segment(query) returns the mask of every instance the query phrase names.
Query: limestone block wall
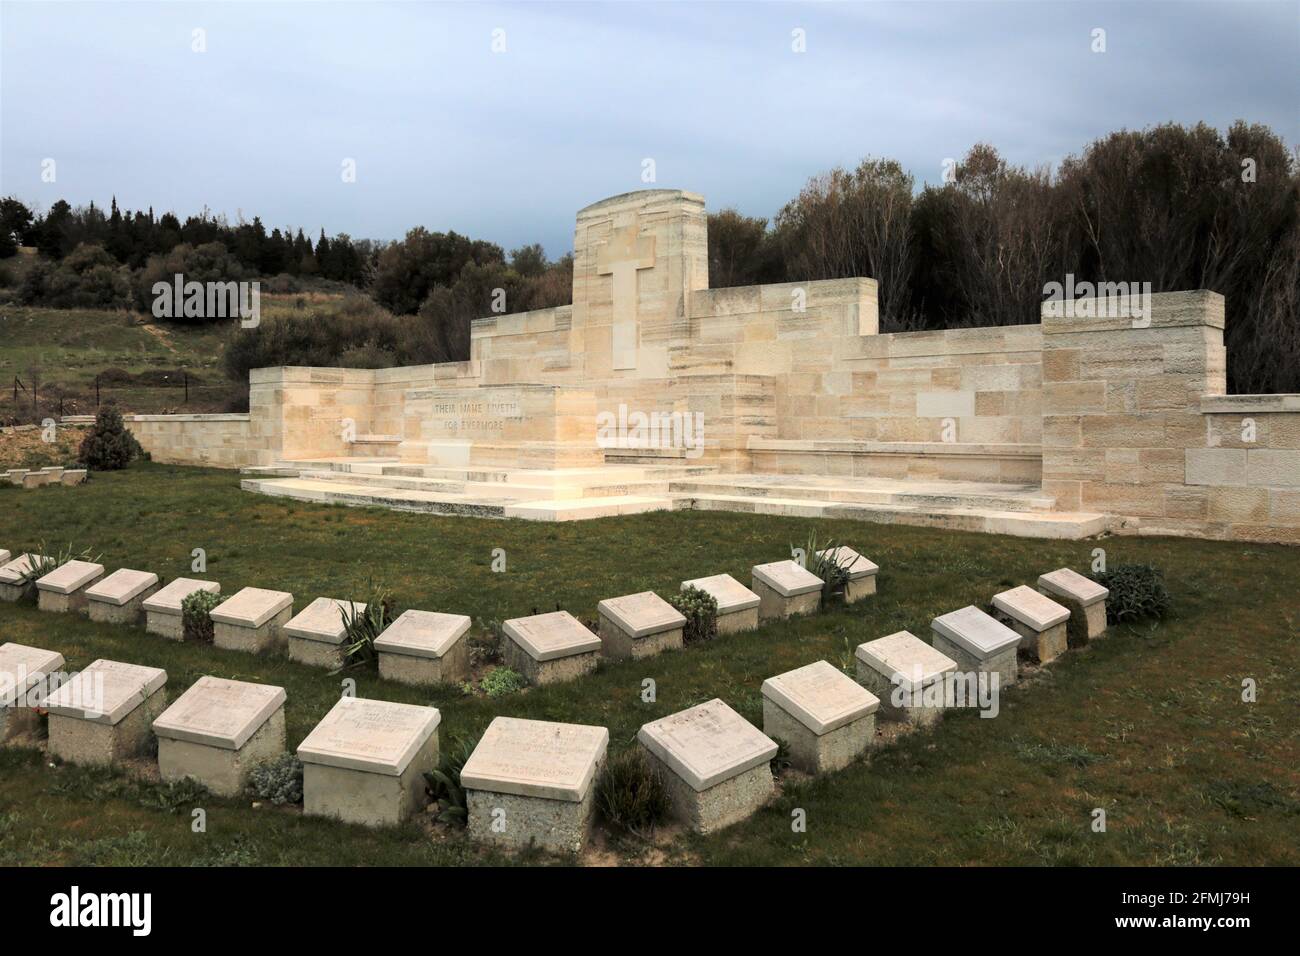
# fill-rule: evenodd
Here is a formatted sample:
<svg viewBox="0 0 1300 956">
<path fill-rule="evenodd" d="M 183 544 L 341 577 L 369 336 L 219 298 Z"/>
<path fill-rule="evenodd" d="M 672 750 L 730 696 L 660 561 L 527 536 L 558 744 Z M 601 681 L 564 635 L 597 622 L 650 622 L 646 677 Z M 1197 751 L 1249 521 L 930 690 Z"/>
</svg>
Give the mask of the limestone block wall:
<svg viewBox="0 0 1300 956">
<path fill-rule="evenodd" d="M 203 465 L 222 468 L 236 468 L 255 463 L 270 452 L 262 440 L 255 436 L 250 414 L 175 414 L 171 415 L 140 415 L 126 416 L 126 425 L 154 461 L 167 464 Z"/>
</svg>

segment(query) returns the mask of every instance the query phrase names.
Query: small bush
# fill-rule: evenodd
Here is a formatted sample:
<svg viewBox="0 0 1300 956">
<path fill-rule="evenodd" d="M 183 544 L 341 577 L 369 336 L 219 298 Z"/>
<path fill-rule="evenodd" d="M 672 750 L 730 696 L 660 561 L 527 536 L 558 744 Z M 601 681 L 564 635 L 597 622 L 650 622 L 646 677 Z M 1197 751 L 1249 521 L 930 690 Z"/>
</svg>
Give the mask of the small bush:
<svg viewBox="0 0 1300 956">
<path fill-rule="evenodd" d="M 1106 602 L 1108 623 L 1112 624 L 1144 618 L 1162 619 L 1170 609 L 1171 600 L 1165 585 L 1162 571 L 1154 566 L 1133 564 L 1119 566 L 1094 576 L 1094 580 L 1110 591 Z"/>
<path fill-rule="evenodd" d="M 716 599 L 708 592 L 691 585 L 669 598 L 668 602 L 686 618 L 683 634 L 684 643 L 689 644 L 711 640 L 717 636 L 717 621 L 718 607 Z"/>
<path fill-rule="evenodd" d="M 838 545 L 830 541 L 820 542 L 815 532 L 811 532 L 805 547 L 805 566 L 808 571 L 823 581 L 822 598 L 823 606 L 835 597 L 843 595 L 849 582 L 849 568 L 852 562 L 851 557 L 837 553 Z"/>
<path fill-rule="evenodd" d="M 527 685 L 524 679 L 518 672 L 506 667 L 497 667 L 483 678 L 480 682 L 480 687 L 487 696 L 493 698 L 503 696 L 520 691 Z"/>
<path fill-rule="evenodd" d="M 123 468 L 136 458 L 143 456 L 143 450 L 133 435 L 125 428 L 122 416 L 115 406 L 108 405 L 101 408 L 96 417 L 95 423 L 83 440 L 79 452 L 79 460 L 91 470 L 117 470 Z"/>
<path fill-rule="evenodd" d="M 210 591 L 200 590 L 192 593 L 183 599 L 181 603 L 183 637 L 184 641 L 211 644 L 214 638 L 214 625 L 209 613 L 223 600 L 220 595 Z"/>
<path fill-rule="evenodd" d="M 248 792 L 256 798 L 270 801 L 274 806 L 301 803 L 303 798 L 303 767 L 299 759 L 293 754 L 285 753 L 276 758 L 262 763 L 251 769 L 249 776 Z"/>
<path fill-rule="evenodd" d="M 670 808 L 668 791 L 660 773 L 638 746 L 626 750 L 610 758 L 597 786 L 596 801 L 601 814 L 610 825 L 629 834 L 643 838 L 648 837 L 658 825 L 667 818 Z"/>
<path fill-rule="evenodd" d="M 440 805 L 437 818 L 440 822 L 462 826 L 467 824 L 467 798 L 461 782 L 461 772 L 476 746 L 475 741 L 461 739 L 454 742 L 451 747 L 440 754 L 438 768 L 424 774 L 429 796 Z"/>
</svg>

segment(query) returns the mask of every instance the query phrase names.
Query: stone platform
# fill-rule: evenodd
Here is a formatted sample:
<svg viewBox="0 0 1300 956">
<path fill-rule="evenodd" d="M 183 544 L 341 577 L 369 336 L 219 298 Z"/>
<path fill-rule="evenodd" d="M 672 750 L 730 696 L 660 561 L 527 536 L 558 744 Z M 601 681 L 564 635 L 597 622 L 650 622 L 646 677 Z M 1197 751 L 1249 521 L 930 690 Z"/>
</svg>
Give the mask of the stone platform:
<svg viewBox="0 0 1300 956">
<path fill-rule="evenodd" d="M 1054 510 L 1056 501 L 1035 484 L 801 475 L 721 473 L 717 466 L 680 461 L 674 464 L 615 462 L 588 468 L 534 469 L 421 465 L 385 457 L 363 456 L 296 460 L 243 469 L 241 487 L 247 491 L 299 500 L 440 514 L 550 521 L 580 520 L 660 510 L 719 510 L 749 513 L 850 519 L 1070 540 L 1093 536 L 1108 529 L 1102 514 Z"/>
</svg>

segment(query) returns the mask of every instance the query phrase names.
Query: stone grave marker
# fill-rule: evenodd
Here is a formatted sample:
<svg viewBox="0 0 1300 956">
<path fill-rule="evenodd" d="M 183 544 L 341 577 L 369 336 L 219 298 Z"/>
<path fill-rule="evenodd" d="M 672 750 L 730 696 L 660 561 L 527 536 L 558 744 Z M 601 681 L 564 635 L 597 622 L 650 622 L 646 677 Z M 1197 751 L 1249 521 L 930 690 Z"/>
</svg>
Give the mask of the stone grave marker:
<svg viewBox="0 0 1300 956">
<path fill-rule="evenodd" d="M 184 637 L 182 610 L 182 601 L 196 591 L 205 591 L 215 594 L 220 594 L 220 586 L 218 582 L 181 577 L 175 579 L 144 599 L 142 604 L 146 617 L 146 631 L 176 641 L 182 641 Z"/>
<path fill-rule="evenodd" d="M 875 714 L 880 705 L 879 699 L 824 659 L 765 680 L 762 684 L 764 735 L 787 742 L 792 765 L 811 774 L 834 771 L 849 765 L 875 742 Z"/>
<path fill-rule="evenodd" d="M 225 649 L 259 653 L 282 645 L 285 641 L 284 627 L 292 616 L 293 597 L 290 593 L 251 587 L 245 587 L 212 610 L 211 618 L 214 623 L 214 646 Z"/>
<path fill-rule="evenodd" d="M 1049 663 L 1067 650 L 1067 624 L 1070 614 L 1068 609 L 1030 587 L 1020 586 L 994 595 L 993 602 L 996 617 L 1021 636 L 1020 652 L 1040 663 Z"/>
<path fill-rule="evenodd" d="M 858 682 L 880 699 L 882 713 L 915 726 L 929 726 L 941 720 L 945 705 L 945 676 L 958 670 L 958 663 L 908 631 L 901 631 L 857 646 L 856 653 Z"/>
<path fill-rule="evenodd" d="M 530 683 L 541 685 L 574 679 L 596 670 L 602 646 L 601 640 L 566 610 L 505 621 L 503 627 L 502 652 L 506 665 L 523 675 Z"/>
<path fill-rule="evenodd" d="M 143 601 L 158 590 L 159 578 L 155 573 L 122 568 L 95 582 L 85 592 L 90 620 L 106 623 L 137 624 L 143 613 Z"/>
<path fill-rule="evenodd" d="M 86 611 L 88 602 L 86 594 L 87 588 L 104 575 L 104 566 L 98 563 L 80 560 L 71 560 L 37 580 L 39 610 L 57 613 L 66 613 L 76 611 Z"/>
<path fill-rule="evenodd" d="M 759 615 L 761 620 L 781 619 L 814 612 L 820 607 L 824 582 L 795 561 L 785 560 L 752 567 L 752 590 L 760 596 Z"/>
<path fill-rule="evenodd" d="M 1069 608 L 1071 615 L 1067 628 L 1068 646 L 1081 646 L 1103 635 L 1107 628 L 1107 607 L 1108 589 L 1094 581 L 1068 568 L 1061 568 L 1038 577 L 1037 590 Z"/>
<path fill-rule="evenodd" d="M 1018 671 L 1016 655 L 1021 636 L 975 606 L 968 606 L 936 618 L 932 622 L 935 649 L 957 662 L 959 670 L 983 673 L 998 673 L 1002 687 L 1016 682 Z"/>
<path fill-rule="evenodd" d="M 640 659 L 683 646 L 683 630 L 685 617 L 652 590 L 600 601 L 598 605 L 599 627 L 603 655 L 611 660 Z"/>
<path fill-rule="evenodd" d="M 419 610 L 407 610 L 397 617 L 382 633 L 375 643 L 378 654 L 378 669 L 381 677 L 410 685 L 425 686 L 466 681 L 470 675 L 469 646 L 466 636 L 472 624 L 469 616 Z"/>
<path fill-rule="evenodd" d="M 19 734 L 32 733 L 38 729 L 39 723 L 36 707 L 43 705 L 46 688 L 49 678 L 63 670 L 66 663 L 62 654 L 13 642 L 0 644 L 0 743 Z"/>
<path fill-rule="evenodd" d="M 346 629 L 344 623 L 344 610 L 359 616 L 365 612 L 367 604 L 321 597 L 316 599 L 285 623 L 284 632 L 287 637 L 289 658 L 300 663 L 327 668 L 336 668 L 343 663 Z"/>
<path fill-rule="evenodd" d="M 876 576 L 879 569 L 877 565 L 847 545 L 816 552 L 819 558 L 829 555 L 836 565 L 846 568 L 849 577 L 844 594 L 844 603 L 852 603 L 876 593 Z"/>
<path fill-rule="evenodd" d="M 48 752 L 68 762 L 91 765 L 114 765 L 126 758 L 148 752 L 152 723 L 166 704 L 166 671 L 157 668 L 101 659 L 85 668 L 48 698 Z"/>
<path fill-rule="evenodd" d="M 760 597 L 729 574 L 724 573 L 681 582 L 682 591 L 693 586 L 708 593 L 718 602 L 717 629 L 719 634 L 736 633 L 756 629 L 759 621 Z"/>
</svg>

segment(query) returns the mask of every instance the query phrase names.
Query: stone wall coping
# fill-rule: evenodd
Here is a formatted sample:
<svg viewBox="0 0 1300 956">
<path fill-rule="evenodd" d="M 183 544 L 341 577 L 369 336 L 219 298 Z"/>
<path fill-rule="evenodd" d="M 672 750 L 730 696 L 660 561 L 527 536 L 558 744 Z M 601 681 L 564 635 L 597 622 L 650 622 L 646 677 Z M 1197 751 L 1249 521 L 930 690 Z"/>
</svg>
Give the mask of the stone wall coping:
<svg viewBox="0 0 1300 956">
<path fill-rule="evenodd" d="M 1225 327 L 1223 295 L 1207 290 L 1151 293 L 1151 313 L 1147 318 L 1148 324 L 1135 327 L 1133 317 L 1128 314 L 1113 316 L 1073 316 L 1053 314 L 1053 306 L 1059 311 L 1060 301 L 1044 301 L 1041 307 L 1042 328 L 1045 334 L 1064 334 L 1084 332 L 1105 332 L 1184 327 L 1207 327 L 1221 330 Z M 1095 301 L 1097 297 L 1081 297 L 1071 301 L 1077 303 L 1089 300 Z M 1117 296 L 1115 301 L 1123 301 L 1131 297 Z"/>
<path fill-rule="evenodd" d="M 1200 412 L 1208 414 L 1224 413 L 1228 414 L 1278 412 L 1300 412 L 1300 394 L 1287 394 L 1223 395 L 1205 395 L 1200 398 Z"/>
<path fill-rule="evenodd" d="M 137 414 L 125 417 L 127 421 L 144 422 L 220 422 L 224 421 L 239 422 L 248 422 L 252 419 L 250 413 L 185 413 L 183 414 Z"/>
<path fill-rule="evenodd" d="M 1012 458 L 1031 460 L 1042 457 L 1041 445 L 1024 443 L 885 442 L 845 439 L 777 439 L 749 436 L 747 446 L 748 450 L 859 454 L 941 455 L 973 457 Z"/>
</svg>

